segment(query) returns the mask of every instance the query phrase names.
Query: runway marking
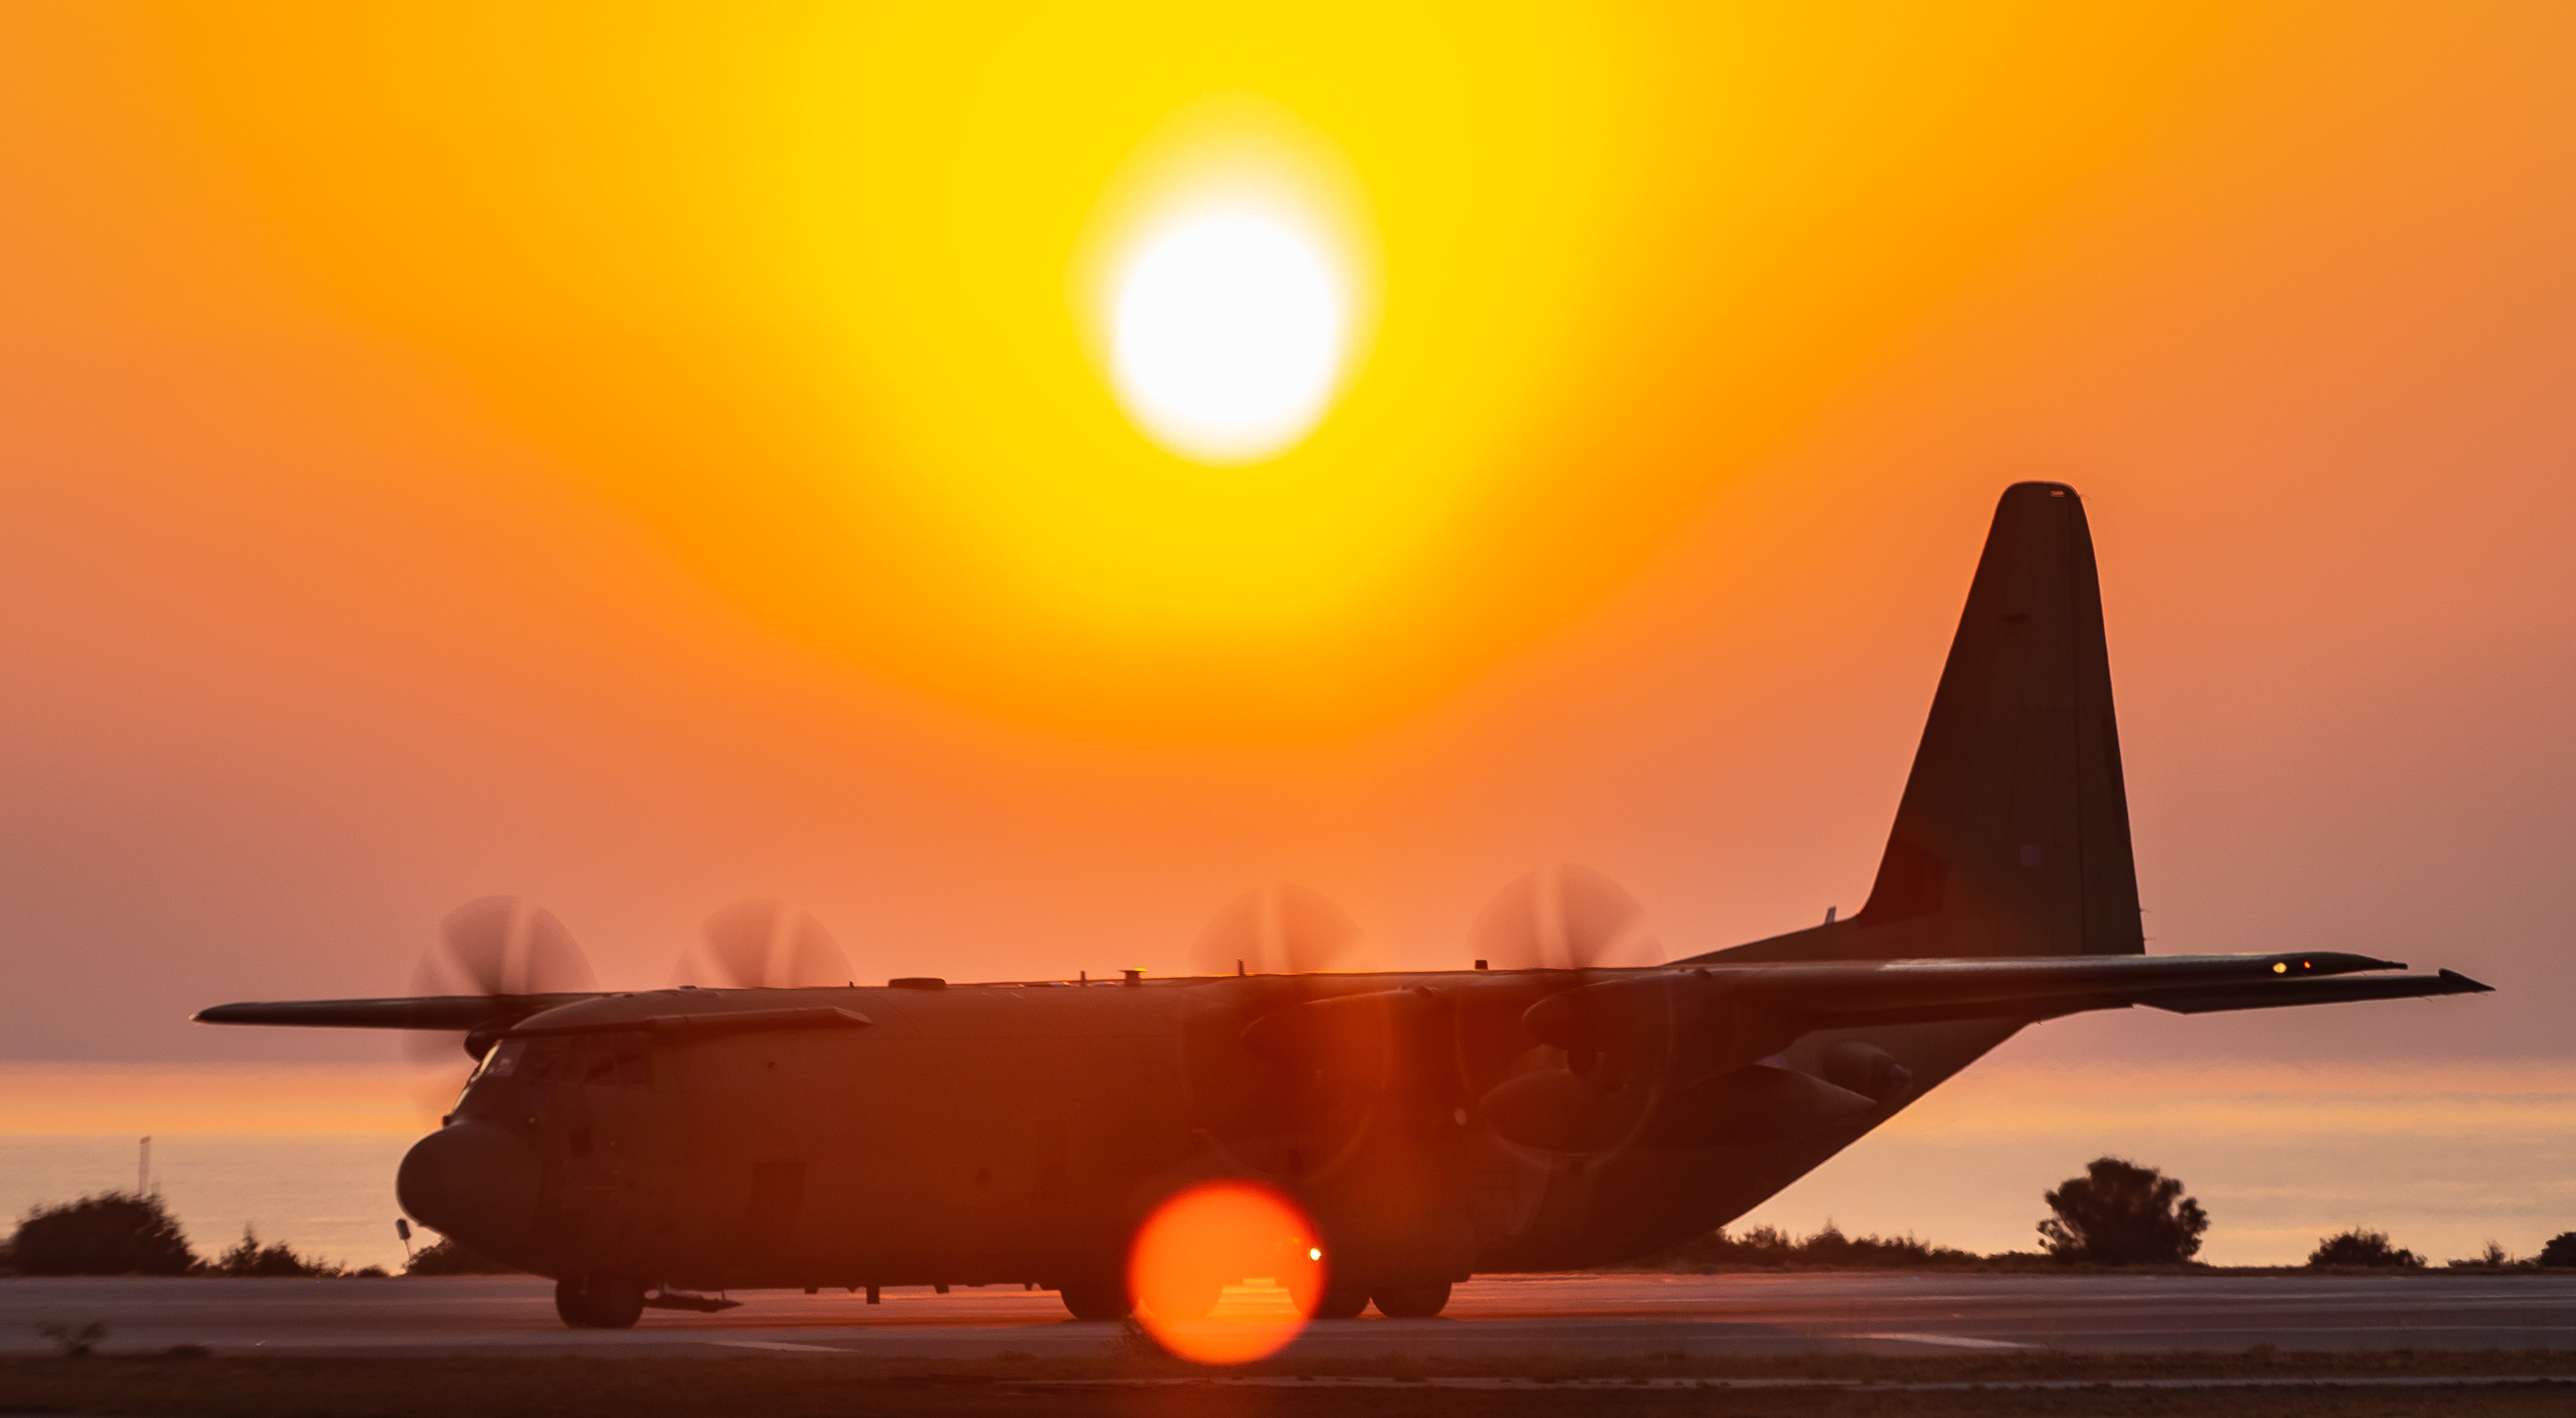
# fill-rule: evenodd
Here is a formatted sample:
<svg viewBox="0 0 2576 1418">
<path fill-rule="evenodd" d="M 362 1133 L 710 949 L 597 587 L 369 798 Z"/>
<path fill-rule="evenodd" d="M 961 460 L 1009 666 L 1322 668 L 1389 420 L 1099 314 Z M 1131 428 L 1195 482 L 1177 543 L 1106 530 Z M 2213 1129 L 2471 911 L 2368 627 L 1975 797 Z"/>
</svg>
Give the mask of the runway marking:
<svg viewBox="0 0 2576 1418">
<path fill-rule="evenodd" d="M 727 1347 L 774 1351 L 815 1353 L 841 1355 L 850 1355 L 853 1351 L 842 1347 L 771 1341 L 732 1340 L 728 1341 L 713 1341 L 720 1347 Z"/>
<path fill-rule="evenodd" d="M 1894 1341 L 1973 1350 L 1996 1350 L 2015 1351 L 2036 1349 L 2037 1345 L 1989 1339 L 1922 1333 L 1868 1333 L 1837 1336 L 1846 1340 Z"/>
</svg>

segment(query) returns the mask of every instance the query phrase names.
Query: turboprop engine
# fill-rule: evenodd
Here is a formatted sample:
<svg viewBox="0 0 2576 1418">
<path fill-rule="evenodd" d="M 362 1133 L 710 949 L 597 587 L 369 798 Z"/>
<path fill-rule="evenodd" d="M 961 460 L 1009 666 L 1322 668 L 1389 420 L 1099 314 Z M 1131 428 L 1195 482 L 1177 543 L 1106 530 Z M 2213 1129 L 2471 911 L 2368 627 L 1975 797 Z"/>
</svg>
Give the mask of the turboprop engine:
<svg viewBox="0 0 2576 1418">
<path fill-rule="evenodd" d="M 1882 1051 L 1843 1062 L 1833 1083 L 1774 1062 L 1797 1033 L 1774 1012 L 1762 1011 L 1704 969 L 1600 981 L 1553 993 L 1531 1005 L 1520 1018 L 1525 1033 L 1562 1056 L 1512 1075 L 1484 1093 L 1479 1109 L 1500 1135 L 1524 1146 L 1555 1152 L 1605 1152 L 1635 1145 L 1686 1147 L 1768 1144 L 1864 1117 L 1902 1093 L 1906 1071 Z"/>
</svg>

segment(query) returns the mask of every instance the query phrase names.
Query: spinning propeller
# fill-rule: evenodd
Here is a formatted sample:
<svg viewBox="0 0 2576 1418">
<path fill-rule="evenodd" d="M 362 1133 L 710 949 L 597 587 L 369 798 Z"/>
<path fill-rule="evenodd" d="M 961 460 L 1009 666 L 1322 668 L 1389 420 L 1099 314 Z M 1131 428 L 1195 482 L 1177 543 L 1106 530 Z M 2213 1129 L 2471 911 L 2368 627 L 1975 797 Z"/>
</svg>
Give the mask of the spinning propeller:
<svg viewBox="0 0 2576 1418">
<path fill-rule="evenodd" d="M 1345 963 L 1360 932 L 1349 916 L 1329 899 L 1308 887 L 1282 884 L 1249 891 L 1222 908 L 1202 932 L 1191 953 L 1192 966 L 1201 974 L 1234 974 L 1238 965 L 1248 974 L 1296 974 L 1334 971 Z"/>
<path fill-rule="evenodd" d="M 551 912 L 515 896 L 493 896 L 472 901 L 451 912 L 440 924 L 438 941 L 422 955 L 413 976 L 414 996 L 478 996 L 509 997 L 586 992 L 597 988 L 591 968 L 571 934 Z M 461 1045 L 470 1056 L 478 1055 L 470 1035 L 411 1035 L 416 1053 L 442 1057 L 449 1045 Z"/>
<path fill-rule="evenodd" d="M 1530 872 L 1508 884 L 1484 909 L 1469 932 L 1473 957 L 1488 960 L 1492 969 L 1579 969 L 1662 963 L 1659 944 L 1643 932 L 1644 913 L 1636 901 L 1606 876 L 1569 863 Z"/>
<path fill-rule="evenodd" d="M 811 915 L 775 900 L 745 900 L 716 911 L 703 923 L 701 943 L 684 953 L 675 970 L 674 983 L 716 988 L 798 988 L 842 985 L 855 979 L 848 959 L 826 929 Z"/>
<path fill-rule="evenodd" d="M 1657 1032 L 1650 1029 L 1606 1049 L 1585 1041 L 1567 1049 L 1531 1049 L 1479 1099 L 1479 1110 L 1499 1134 L 1524 1146 L 1557 1153 L 1595 1153 L 1621 1150 L 1636 1139 L 1662 1094 Z M 1562 864 L 1529 872 L 1506 885 L 1481 913 L 1468 935 L 1473 955 L 1496 969 L 1576 970 L 1661 963 L 1660 946 L 1644 931 L 1644 912 L 1634 898 L 1607 877 L 1578 865 Z"/>
</svg>

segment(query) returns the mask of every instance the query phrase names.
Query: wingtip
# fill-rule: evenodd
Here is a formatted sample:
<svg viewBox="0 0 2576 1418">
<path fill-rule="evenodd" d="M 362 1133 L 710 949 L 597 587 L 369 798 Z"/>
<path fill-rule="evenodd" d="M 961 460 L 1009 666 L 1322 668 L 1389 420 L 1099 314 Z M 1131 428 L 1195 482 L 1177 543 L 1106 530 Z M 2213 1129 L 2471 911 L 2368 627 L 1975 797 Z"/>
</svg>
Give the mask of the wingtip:
<svg viewBox="0 0 2576 1418">
<path fill-rule="evenodd" d="M 2438 976 L 2445 984 L 2452 987 L 2453 992 L 2462 993 L 2476 993 L 2493 992 L 2494 987 L 2449 969 L 2441 969 Z"/>
</svg>

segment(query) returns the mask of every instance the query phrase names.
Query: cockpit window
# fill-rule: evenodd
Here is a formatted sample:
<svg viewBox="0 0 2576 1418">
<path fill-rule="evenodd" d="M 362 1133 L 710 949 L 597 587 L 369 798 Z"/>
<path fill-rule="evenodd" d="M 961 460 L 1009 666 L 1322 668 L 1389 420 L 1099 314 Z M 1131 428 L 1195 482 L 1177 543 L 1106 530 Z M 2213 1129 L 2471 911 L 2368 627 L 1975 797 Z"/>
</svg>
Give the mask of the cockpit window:
<svg viewBox="0 0 2576 1418">
<path fill-rule="evenodd" d="M 525 1041 L 511 1040 L 498 1044 L 489 1050 L 469 1082 L 490 1078 L 510 1077 L 517 1069 L 521 1057 L 526 1047 Z"/>
<path fill-rule="evenodd" d="M 640 1048 L 600 1049 L 569 1042 L 510 1040 L 497 1046 L 487 1054 L 471 1080 L 514 1078 L 527 1082 L 602 1087 L 651 1088 L 653 1072 L 649 1053 Z"/>
</svg>

